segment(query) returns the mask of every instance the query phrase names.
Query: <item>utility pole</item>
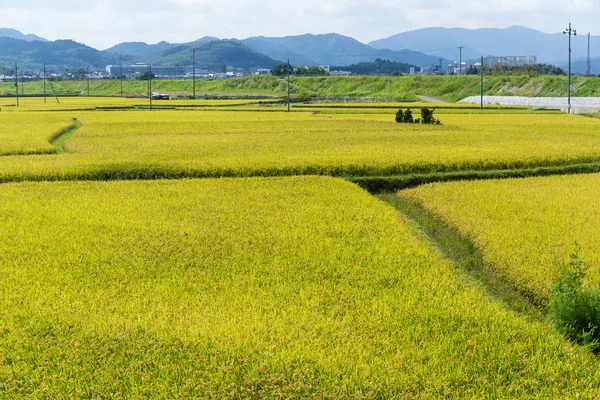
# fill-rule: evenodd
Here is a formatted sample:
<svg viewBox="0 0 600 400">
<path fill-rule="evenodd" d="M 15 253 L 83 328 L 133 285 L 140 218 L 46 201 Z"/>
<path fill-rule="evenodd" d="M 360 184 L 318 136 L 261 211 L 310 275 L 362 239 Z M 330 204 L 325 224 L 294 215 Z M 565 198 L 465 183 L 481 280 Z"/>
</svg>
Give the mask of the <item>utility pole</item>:
<svg viewBox="0 0 600 400">
<path fill-rule="evenodd" d="M 480 73 L 480 110 L 483 110 L 483 66 L 484 58 L 482 54 L 481 58 Z"/>
<path fill-rule="evenodd" d="M 16 62 L 15 65 L 15 79 L 16 97 L 16 106 L 19 107 L 19 96 L 18 77 L 18 66 Z"/>
<path fill-rule="evenodd" d="M 152 66 L 150 63 L 148 66 L 148 88 L 150 107 L 150 111 L 152 111 Z"/>
<path fill-rule="evenodd" d="M 87 79 L 87 97 L 91 96 L 90 95 L 90 86 L 89 69 L 89 65 L 87 68 L 87 75 L 86 73 Z"/>
<path fill-rule="evenodd" d="M 572 51 L 571 46 L 571 38 L 572 36 L 576 36 L 577 34 L 576 30 L 572 29 L 572 26 L 570 21 L 569 23 L 569 27 L 564 32 L 563 30 L 563 34 L 568 34 L 569 40 L 569 49 L 568 60 L 569 58 L 568 67 L 568 114 L 571 114 L 571 89 L 572 91 L 571 82 L 571 55 Z"/>
<path fill-rule="evenodd" d="M 196 83 L 195 79 L 196 71 L 195 52 L 197 48 L 193 48 L 192 50 L 193 54 L 193 98 L 196 99 Z"/>
<path fill-rule="evenodd" d="M 465 46 L 460 46 L 458 47 L 459 49 L 459 75 L 462 75 L 462 50 L 464 47 Z"/>
<path fill-rule="evenodd" d="M 44 88 L 44 103 L 48 102 L 47 101 L 47 97 L 46 82 L 46 65 L 44 62 L 43 66 L 43 70 Z"/>
<path fill-rule="evenodd" d="M 591 37 L 591 33 L 588 33 L 588 38 L 587 57 L 587 75 L 590 76 L 592 75 L 591 68 L 591 59 L 590 55 L 591 51 L 590 52 Z"/>
<path fill-rule="evenodd" d="M 290 60 L 288 59 L 287 65 L 288 63 L 287 72 L 287 92 L 288 112 L 290 112 L 291 105 L 290 102 L 290 68 L 291 68 L 290 64 Z"/>
<path fill-rule="evenodd" d="M 122 65 L 120 65 L 120 94 L 122 98 L 123 96 L 123 74 Z"/>
</svg>

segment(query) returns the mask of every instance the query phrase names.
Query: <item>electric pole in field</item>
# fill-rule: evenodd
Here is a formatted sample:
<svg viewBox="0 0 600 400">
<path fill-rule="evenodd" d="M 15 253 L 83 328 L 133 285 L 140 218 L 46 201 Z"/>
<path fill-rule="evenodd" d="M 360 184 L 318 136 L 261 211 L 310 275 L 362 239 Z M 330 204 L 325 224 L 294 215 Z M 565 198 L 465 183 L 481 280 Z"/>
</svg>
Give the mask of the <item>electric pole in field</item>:
<svg viewBox="0 0 600 400">
<path fill-rule="evenodd" d="M 588 38 L 587 57 L 587 75 L 590 76 L 591 76 L 592 72 L 591 71 L 591 50 L 590 46 L 591 42 L 591 33 L 588 33 Z"/>
<path fill-rule="evenodd" d="M 148 86 L 149 104 L 149 110 L 152 111 L 152 65 L 150 64 L 147 65 L 148 69 Z"/>
<path fill-rule="evenodd" d="M 123 74 L 122 65 L 120 65 L 120 94 L 122 98 L 123 96 Z"/>
<path fill-rule="evenodd" d="M 15 65 L 15 79 L 16 97 L 16 106 L 19 107 L 19 96 L 18 77 L 18 66 L 16 62 Z"/>
<path fill-rule="evenodd" d="M 87 68 L 86 78 L 87 76 L 87 97 L 91 96 L 90 95 L 90 84 L 89 69 L 89 65 Z"/>
<path fill-rule="evenodd" d="M 462 75 L 462 50 L 464 47 L 465 46 L 460 46 L 458 47 L 459 51 L 459 75 Z"/>
<path fill-rule="evenodd" d="M 193 98 L 196 99 L 196 79 L 195 81 L 196 75 L 196 67 L 195 56 L 195 52 L 197 49 L 198 48 L 194 48 L 192 49 L 193 55 L 193 94 Z"/>
<path fill-rule="evenodd" d="M 571 114 L 571 89 L 572 91 L 571 82 L 571 55 L 572 51 L 571 46 L 571 37 L 577 35 L 576 29 L 572 29 L 571 21 L 569 23 L 569 27 L 562 33 L 568 35 L 569 39 L 568 44 L 569 44 L 568 53 L 569 51 L 568 58 L 568 114 Z"/>
<path fill-rule="evenodd" d="M 43 70 L 44 90 L 44 103 L 48 102 L 47 101 L 47 97 L 46 80 L 46 65 L 44 62 L 43 66 Z"/>
<path fill-rule="evenodd" d="M 483 110 L 483 66 L 484 58 L 482 54 L 481 58 L 480 73 L 480 110 Z"/>
<path fill-rule="evenodd" d="M 287 67 L 287 98 L 288 108 L 288 112 L 290 112 L 291 105 L 290 102 L 290 61 L 288 58 Z"/>
</svg>

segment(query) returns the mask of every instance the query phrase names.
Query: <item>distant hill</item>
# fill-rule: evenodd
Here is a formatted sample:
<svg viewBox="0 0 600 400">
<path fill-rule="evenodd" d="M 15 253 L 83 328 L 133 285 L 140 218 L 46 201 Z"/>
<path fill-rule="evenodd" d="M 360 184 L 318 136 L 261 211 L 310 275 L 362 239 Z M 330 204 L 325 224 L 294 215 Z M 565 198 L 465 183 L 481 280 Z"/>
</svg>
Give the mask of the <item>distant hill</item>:
<svg viewBox="0 0 600 400">
<path fill-rule="evenodd" d="M 587 59 L 572 60 L 572 74 L 578 74 L 585 75 L 587 72 Z M 590 60 L 592 74 L 596 75 L 600 75 L 600 58 L 594 58 Z M 568 62 L 562 62 L 559 66 L 566 71 L 568 70 Z"/>
<path fill-rule="evenodd" d="M 192 64 L 192 48 L 196 47 L 196 65 L 200 68 L 211 68 L 222 65 L 232 65 L 239 68 L 271 68 L 281 62 L 253 50 L 236 40 L 214 40 L 207 43 L 198 45 L 198 42 L 177 45 L 168 49 L 155 53 L 145 55 L 138 61 L 160 65 L 184 65 L 188 66 Z"/>
<path fill-rule="evenodd" d="M 148 44 L 144 42 L 126 42 L 120 43 L 104 51 L 113 53 L 127 55 L 135 57 L 139 57 L 169 49 L 181 45 L 179 44 L 173 44 L 165 41 L 162 41 L 156 44 Z M 203 37 L 193 42 L 185 43 L 183 45 L 198 45 L 220 39 L 213 37 Z"/>
<path fill-rule="evenodd" d="M 482 55 L 509 56 L 523 56 L 536 55 L 539 63 L 549 63 L 562 66 L 562 62 L 568 58 L 568 37 L 560 33 L 550 34 L 519 26 L 514 26 L 504 29 L 486 28 L 482 29 L 444 28 L 426 28 L 402 33 L 369 43 L 372 47 L 380 49 L 388 48 L 393 50 L 408 49 L 434 55 L 439 55 L 452 60 L 458 60 L 459 56 L 458 46 L 466 46 L 463 50 L 463 59 L 476 59 Z M 587 35 L 579 35 L 572 38 L 573 58 L 587 57 Z M 594 35 L 591 39 L 592 47 L 592 55 L 600 56 L 600 37 Z"/>
<path fill-rule="evenodd" d="M 85 67 L 89 66 L 98 70 L 103 69 L 109 64 L 115 64 L 119 62 L 130 62 L 132 58 L 124 56 L 118 56 L 112 53 L 102 52 L 71 40 L 60 40 L 52 42 L 28 41 L 3 37 L 0 37 L 0 67 L 13 67 L 16 61 L 21 68 L 41 70 L 44 63 L 62 68 Z"/>
<path fill-rule="evenodd" d="M 3 37 L 23 40 L 31 42 L 32 41 L 36 41 L 47 42 L 47 40 L 39 36 L 32 34 L 24 34 L 17 30 L 9 28 L 0 28 L 0 37 Z"/>
<path fill-rule="evenodd" d="M 137 57 L 152 53 L 161 51 L 169 48 L 175 46 L 167 42 L 163 41 L 153 45 L 142 42 L 127 42 L 121 43 L 110 48 L 105 50 L 107 52 L 126 55 Z"/>
<path fill-rule="evenodd" d="M 297 54 L 281 44 L 277 43 L 277 40 L 271 40 L 274 38 L 268 38 L 262 36 L 258 37 L 254 37 L 242 40 L 240 40 L 241 43 L 254 50 L 270 57 L 279 59 L 286 62 L 289 57 L 291 63 L 295 65 L 307 65 L 311 66 L 317 64 L 314 60 L 308 57 Z"/>
<path fill-rule="evenodd" d="M 373 61 L 377 58 L 422 66 L 439 65 L 439 58 L 435 56 L 430 56 L 417 52 L 409 50 L 394 51 L 385 49 L 376 49 L 362 43 L 350 37 L 333 33 L 329 34 L 317 35 L 308 34 L 296 36 L 289 36 L 280 38 L 254 37 L 242 41 L 243 43 L 257 51 L 266 52 L 273 58 L 283 60 L 289 59 L 293 65 L 311 64 L 318 64 L 337 65 L 341 66 Z"/>
</svg>

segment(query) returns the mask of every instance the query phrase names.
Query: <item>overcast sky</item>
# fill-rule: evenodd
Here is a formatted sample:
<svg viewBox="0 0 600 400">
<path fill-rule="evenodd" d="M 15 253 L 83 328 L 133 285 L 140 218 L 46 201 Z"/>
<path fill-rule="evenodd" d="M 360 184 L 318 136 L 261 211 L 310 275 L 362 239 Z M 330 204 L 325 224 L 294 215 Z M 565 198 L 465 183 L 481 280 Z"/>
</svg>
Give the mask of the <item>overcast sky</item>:
<svg viewBox="0 0 600 400">
<path fill-rule="evenodd" d="M 497 0 L 493 1 L 437 0 L 422 1 L 414 0 L 294 0 L 290 1 L 272 0 L 51 0 L 0 1 L 0 27 L 14 28 L 26 33 L 33 33 L 51 40 L 70 38 L 102 50 L 124 41 L 142 41 L 153 43 L 163 40 L 171 42 L 189 42 L 204 36 L 215 36 L 221 38 L 245 38 L 251 36 L 283 36 L 307 33 L 327 33 L 334 32 L 354 37 L 364 43 L 414 29 L 436 26 L 473 28 L 490 27 L 504 28 L 514 25 L 521 25 L 551 33 L 562 31 L 568 25 L 569 17 L 580 33 L 599 35 L 600 0 Z"/>
</svg>

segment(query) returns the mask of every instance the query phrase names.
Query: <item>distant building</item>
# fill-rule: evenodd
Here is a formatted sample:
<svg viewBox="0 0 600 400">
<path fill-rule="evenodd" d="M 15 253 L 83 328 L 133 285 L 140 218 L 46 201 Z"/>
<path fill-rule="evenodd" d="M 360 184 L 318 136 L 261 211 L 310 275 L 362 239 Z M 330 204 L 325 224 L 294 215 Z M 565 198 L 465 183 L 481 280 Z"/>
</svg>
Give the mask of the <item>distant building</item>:
<svg viewBox="0 0 600 400">
<path fill-rule="evenodd" d="M 267 75 L 271 73 L 271 69 L 263 68 L 253 68 L 249 70 L 251 74 L 260 75 Z"/>
<path fill-rule="evenodd" d="M 448 74 L 452 74 L 453 73 L 457 75 L 463 75 L 467 72 L 468 67 L 466 62 L 462 62 L 460 67 L 459 69 L 458 62 L 455 61 L 453 64 L 449 64 L 448 67 Z"/>
<path fill-rule="evenodd" d="M 353 74 L 349 71 L 345 71 L 333 70 L 335 71 L 330 71 L 329 74 L 331 76 L 349 76 Z"/>
</svg>

